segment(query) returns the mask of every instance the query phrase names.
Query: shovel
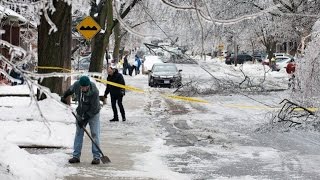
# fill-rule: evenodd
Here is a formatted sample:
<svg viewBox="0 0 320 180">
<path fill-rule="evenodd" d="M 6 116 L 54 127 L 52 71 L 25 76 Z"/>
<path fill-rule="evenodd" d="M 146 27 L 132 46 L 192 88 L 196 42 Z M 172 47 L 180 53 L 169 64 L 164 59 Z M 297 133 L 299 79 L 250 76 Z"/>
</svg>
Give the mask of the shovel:
<svg viewBox="0 0 320 180">
<path fill-rule="evenodd" d="M 102 156 L 100 158 L 103 164 L 105 164 L 111 162 L 111 161 L 108 157 L 104 155 L 99 146 L 95 143 L 93 139 L 88 132 L 84 126 L 80 127 L 83 129 L 92 142 L 97 148 Z M 75 113 L 73 111 L 72 113 L 76 119 L 77 123 L 79 121 Z"/>
</svg>

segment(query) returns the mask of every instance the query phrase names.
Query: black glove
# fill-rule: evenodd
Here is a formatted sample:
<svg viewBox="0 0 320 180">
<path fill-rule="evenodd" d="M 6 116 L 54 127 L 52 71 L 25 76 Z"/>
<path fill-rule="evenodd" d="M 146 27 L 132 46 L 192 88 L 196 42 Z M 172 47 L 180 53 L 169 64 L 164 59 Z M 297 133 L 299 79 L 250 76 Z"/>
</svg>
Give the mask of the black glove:
<svg viewBox="0 0 320 180">
<path fill-rule="evenodd" d="M 87 122 L 89 121 L 90 117 L 89 115 L 85 113 L 83 116 L 82 120 L 83 120 Z"/>
<path fill-rule="evenodd" d="M 76 121 L 78 125 L 78 126 L 82 128 L 83 127 L 85 127 L 88 122 L 89 118 L 85 119 L 86 118 L 82 118 L 78 115 L 76 115 L 76 120 L 78 121 Z"/>
<path fill-rule="evenodd" d="M 65 98 L 63 97 L 61 97 L 61 102 L 65 104 L 68 104 Z"/>
<path fill-rule="evenodd" d="M 88 122 L 89 121 L 83 120 L 77 120 L 78 126 L 82 128 L 83 127 L 85 127 Z"/>
</svg>

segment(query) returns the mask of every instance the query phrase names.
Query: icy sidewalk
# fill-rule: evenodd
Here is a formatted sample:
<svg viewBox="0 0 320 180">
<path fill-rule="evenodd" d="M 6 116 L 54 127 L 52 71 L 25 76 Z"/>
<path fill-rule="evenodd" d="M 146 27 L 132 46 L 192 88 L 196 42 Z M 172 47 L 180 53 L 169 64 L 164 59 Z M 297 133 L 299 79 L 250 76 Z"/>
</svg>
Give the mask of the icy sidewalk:
<svg viewBox="0 0 320 180">
<path fill-rule="evenodd" d="M 86 179 L 120 179 L 132 179 L 136 178 L 141 179 L 151 179 L 146 177 L 142 172 L 137 171 L 134 167 L 135 162 L 140 160 L 135 160 L 135 154 L 141 154 L 148 151 L 148 147 L 143 145 L 138 139 L 137 134 L 134 134 L 134 132 L 128 133 L 123 132 L 125 127 L 130 129 L 129 125 L 120 122 L 117 124 L 103 123 L 102 131 L 101 136 L 101 148 L 104 154 L 111 159 L 111 163 L 105 164 L 95 165 L 91 165 L 92 158 L 91 147 L 91 143 L 89 138 L 85 138 L 81 159 L 81 163 L 73 165 L 69 164 L 68 166 L 77 168 L 79 172 L 71 176 L 65 177 L 66 180 L 71 180 L 75 179 L 79 180 Z"/>
<path fill-rule="evenodd" d="M 124 98 L 124 105 L 126 112 L 127 122 L 109 122 L 109 119 L 112 119 L 113 115 L 109 98 L 106 105 L 101 109 L 101 148 L 104 154 L 108 156 L 111 160 L 112 163 L 96 165 L 91 165 L 92 158 L 90 138 L 85 138 L 81 159 L 81 163 L 73 165 L 68 164 L 68 167 L 75 167 L 80 172 L 64 178 L 67 180 L 97 179 L 164 179 L 176 179 L 178 173 L 173 173 L 162 161 L 161 157 L 158 156 L 157 151 L 157 147 L 162 145 L 163 141 L 156 136 L 157 127 L 155 127 L 155 123 L 150 120 L 148 114 L 145 114 L 145 107 L 148 102 L 146 97 L 141 98 L 141 94 L 138 95 L 132 92 L 128 92 Z M 173 176 L 172 178 L 168 178 L 168 174 Z"/>
</svg>

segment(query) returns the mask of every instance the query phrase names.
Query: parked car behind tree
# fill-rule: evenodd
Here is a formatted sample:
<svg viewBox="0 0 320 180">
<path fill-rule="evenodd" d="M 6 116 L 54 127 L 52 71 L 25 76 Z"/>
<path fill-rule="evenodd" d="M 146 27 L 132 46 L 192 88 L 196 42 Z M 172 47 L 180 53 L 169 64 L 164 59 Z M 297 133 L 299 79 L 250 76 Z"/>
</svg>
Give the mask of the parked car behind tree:
<svg viewBox="0 0 320 180">
<path fill-rule="evenodd" d="M 279 58 L 291 58 L 289 59 L 293 58 L 291 55 L 283 53 L 274 53 L 276 59 Z M 268 56 L 267 54 L 263 60 L 262 59 L 262 64 L 265 65 L 269 65 L 269 63 L 270 65 Z"/>
<path fill-rule="evenodd" d="M 73 65 L 72 65 L 75 70 L 89 70 L 89 68 L 91 60 L 91 53 L 90 55 L 80 58 L 79 61 L 77 61 L 73 62 Z M 109 63 L 112 64 L 114 63 L 112 58 L 112 54 L 110 52 L 108 57 L 109 59 Z M 103 67 L 107 67 L 107 61 L 105 56 L 104 55 L 103 62 Z"/>
<path fill-rule="evenodd" d="M 261 62 L 265 59 L 267 55 L 262 53 L 257 53 L 252 55 L 255 61 Z"/>
<path fill-rule="evenodd" d="M 294 58 L 286 57 L 277 57 L 276 60 L 276 70 L 279 71 L 282 69 L 285 69 L 287 66 L 289 62 L 290 64 L 291 59 L 292 59 Z"/>
<path fill-rule="evenodd" d="M 247 54 L 238 54 L 237 57 L 237 62 L 238 64 L 242 64 L 247 61 L 253 61 L 253 57 Z M 227 56 L 226 59 L 225 63 L 228 64 L 234 64 L 235 62 L 235 57 L 231 55 L 232 56 Z"/>
</svg>

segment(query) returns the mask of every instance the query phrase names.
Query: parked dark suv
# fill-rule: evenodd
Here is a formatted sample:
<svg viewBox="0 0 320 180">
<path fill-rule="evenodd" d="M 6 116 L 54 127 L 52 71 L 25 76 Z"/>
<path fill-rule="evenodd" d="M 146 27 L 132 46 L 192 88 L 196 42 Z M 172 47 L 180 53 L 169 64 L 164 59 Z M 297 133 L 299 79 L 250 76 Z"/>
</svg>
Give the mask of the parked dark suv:
<svg viewBox="0 0 320 180">
<path fill-rule="evenodd" d="M 238 64 L 242 64 L 246 61 L 252 61 L 253 59 L 253 57 L 247 54 L 238 54 L 237 57 L 237 62 Z M 234 56 L 227 56 L 226 59 L 225 63 L 228 64 L 234 64 L 234 60 L 235 60 Z"/>
</svg>

